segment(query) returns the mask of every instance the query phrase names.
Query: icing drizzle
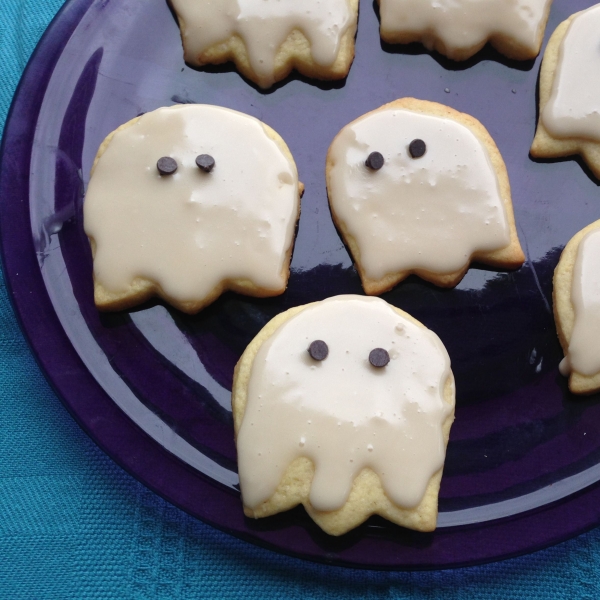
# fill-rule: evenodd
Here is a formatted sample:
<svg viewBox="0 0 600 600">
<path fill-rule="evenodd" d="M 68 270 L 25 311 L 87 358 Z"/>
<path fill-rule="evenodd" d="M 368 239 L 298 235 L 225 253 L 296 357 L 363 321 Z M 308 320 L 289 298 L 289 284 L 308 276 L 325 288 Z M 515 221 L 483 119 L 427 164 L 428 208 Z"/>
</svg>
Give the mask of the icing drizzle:
<svg viewBox="0 0 600 600">
<path fill-rule="evenodd" d="M 367 278 L 378 280 L 390 273 L 419 269 L 441 274 L 460 271 L 466 266 L 475 251 L 489 251 L 506 247 L 510 241 L 510 233 L 496 174 L 484 146 L 467 127 L 453 120 L 390 107 L 370 113 L 345 127 L 334 141 L 330 150 L 331 169 L 328 180 L 330 202 L 337 219 L 342 222 L 359 247 L 362 267 Z M 381 170 L 373 171 L 365 167 L 365 158 L 374 150 L 383 153 L 385 161 Z M 424 139 L 427 149 L 423 156 L 413 160 L 409 152 L 409 146 L 414 139 Z"/>
<path fill-rule="evenodd" d="M 600 142 L 600 55 L 600 3 L 580 13 L 573 18 L 561 43 L 559 51 L 559 59 L 553 81 L 551 96 L 542 112 L 542 123 L 553 137 L 562 138 L 582 138 Z"/>
<path fill-rule="evenodd" d="M 173 6 L 183 22 L 182 34 L 186 61 L 193 64 L 198 62 L 198 57 L 211 46 L 225 41 L 234 35 L 240 36 L 245 44 L 252 69 L 260 78 L 260 84 L 266 87 L 274 83 L 273 75 L 277 51 L 292 31 L 300 30 L 309 41 L 313 60 L 321 66 L 331 66 L 337 57 L 341 39 L 355 18 L 350 9 L 348 0 L 242 0 L 172 0 Z"/>
<path fill-rule="evenodd" d="M 193 301 L 207 297 L 223 280 L 250 279 L 256 286 L 280 293 L 287 283 L 287 253 L 292 243 L 299 207 L 299 188 L 296 168 L 256 118 L 228 109 L 206 105 L 186 105 L 160 109 L 144 115 L 136 122 L 116 133 L 95 166 L 87 191 L 84 207 L 85 232 L 95 241 L 94 273 L 96 281 L 113 293 L 126 292 L 137 276 L 158 283 L 167 296 L 182 301 Z M 173 174 L 162 177 L 156 167 L 160 157 L 173 157 L 179 166 Z M 210 174 L 197 167 L 196 159 L 201 153 L 216 157 L 216 165 Z"/>
<path fill-rule="evenodd" d="M 310 504 L 317 510 L 331 511 L 340 508 L 347 499 L 355 477 L 367 467 L 379 475 L 386 494 L 398 507 L 413 508 L 421 502 L 430 479 L 443 465 L 446 447 L 441 426 L 454 408 L 444 397 L 444 386 L 450 374 L 450 361 L 444 346 L 434 333 L 401 316 L 382 299 L 357 296 L 337 296 L 308 307 L 284 323 L 261 347 L 253 362 L 248 388 L 247 404 L 237 441 L 240 482 L 245 505 L 254 508 L 272 496 L 288 466 L 298 457 L 307 457 L 315 464 L 315 473 L 310 492 Z M 314 360 L 306 350 L 314 339 L 324 340 L 329 348 L 328 357 L 321 361 Z M 383 369 L 369 364 L 369 352 L 378 347 L 387 349 L 391 360 Z"/>
</svg>

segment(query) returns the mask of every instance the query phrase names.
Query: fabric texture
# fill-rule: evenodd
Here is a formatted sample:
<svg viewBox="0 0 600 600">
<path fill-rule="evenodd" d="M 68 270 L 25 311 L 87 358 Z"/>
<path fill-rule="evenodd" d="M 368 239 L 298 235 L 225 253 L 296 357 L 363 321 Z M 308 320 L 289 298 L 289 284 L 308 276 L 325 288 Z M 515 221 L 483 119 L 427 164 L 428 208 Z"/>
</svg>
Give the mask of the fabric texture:
<svg viewBox="0 0 600 600">
<path fill-rule="evenodd" d="M 373 572 L 321 566 L 286 557 L 238 541 L 192 518 L 162 500 L 116 466 L 75 424 L 43 377 L 21 333 L 7 297 L 4 281 L 0 276 L 0 598 L 29 600 L 46 599 L 66 600 L 189 599 L 203 598 L 320 599 L 457 599 L 520 600 L 525 598 L 590 599 L 600 598 L 600 528 L 555 547 L 520 558 L 480 567 L 425 573 Z M 34 46 L 63 0 L 0 0 L 0 128 L 2 132 L 12 95 Z"/>
</svg>

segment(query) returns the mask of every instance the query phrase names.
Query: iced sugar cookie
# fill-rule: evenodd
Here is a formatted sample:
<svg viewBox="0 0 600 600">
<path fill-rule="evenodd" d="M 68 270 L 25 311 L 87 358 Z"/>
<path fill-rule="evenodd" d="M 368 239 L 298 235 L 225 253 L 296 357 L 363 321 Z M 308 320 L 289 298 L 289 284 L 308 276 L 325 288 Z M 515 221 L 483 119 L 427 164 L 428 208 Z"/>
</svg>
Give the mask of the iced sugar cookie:
<svg viewBox="0 0 600 600">
<path fill-rule="evenodd" d="M 534 59 L 539 53 L 552 0 L 379 0 L 381 20 L 380 34 L 384 42 L 405 44 L 419 41 L 428 49 L 437 51 L 453 60 L 466 60 L 480 50 L 488 41 L 500 52 L 510 58 L 518 60 Z"/>
<path fill-rule="evenodd" d="M 252 517 L 265 517 L 303 504 L 316 523 L 329 534 L 342 535 L 375 513 L 410 529 L 430 531 L 436 527 L 438 493 L 450 427 L 454 417 L 455 390 L 448 354 L 438 337 L 409 315 L 378 298 L 340 296 L 291 309 L 270 321 L 246 349 L 235 369 L 232 400 L 238 457 L 238 467 L 245 515 Z"/>
<path fill-rule="evenodd" d="M 369 294 L 382 294 L 412 273 L 437 285 L 451 288 L 461 280 L 473 260 L 502 268 L 517 268 L 524 261 L 515 226 L 507 171 L 497 147 L 484 127 L 474 118 L 437 103 L 405 98 L 386 105 L 361 117 L 343 128 L 334 140 L 327 155 L 326 177 L 332 216 L 355 261 L 365 291 Z"/>
<path fill-rule="evenodd" d="M 575 235 L 564 249 L 554 275 L 554 289 L 553 293 L 555 318 L 559 339 L 566 356 L 560 366 L 561 373 L 569 378 L 569 387 L 574 394 L 589 394 L 600 390 L 600 221 L 596 221 Z"/>
<path fill-rule="evenodd" d="M 540 77 L 540 117 L 531 152 L 534 157 L 550 158 L 580 154 L 584 159 L 596 177 L 600 177 L 600 3 L 588 9 L 575 14 L 559 25 L 551 37 L 543 58 Z"/>
<path fill-rule="evenodd" d="M 253 117 L 229 109 L 206 105 L 185 105 L 159 109 L 134 119 L 109 135 L 100 148 L 95 161 L 84 204 L 84 226 L 91 243 L 94 259 L 95 303 L 100 310 L 117 310 L 133 306 L 153 296 L 160 296 L 182 311 L 195 313 L 227 290 L 260 297 L 282 294 L 286 287 L 302 186 L 299 182 L 295 163 L 286 145 L 276 132 Z"/>
<path fill-rule="evenodd" d="M 186 63 L 197 66 L 233 61 L 240 72 L 263 88 L 267 88 L 286 77 L 294 68 L 306 76 L 324 80 L 340 79 L 346 76 L 354 57 L 354 45 L 358 16 L 358 0 L 218 0 L 170 0 L 179 20 Z"/>
</svg>

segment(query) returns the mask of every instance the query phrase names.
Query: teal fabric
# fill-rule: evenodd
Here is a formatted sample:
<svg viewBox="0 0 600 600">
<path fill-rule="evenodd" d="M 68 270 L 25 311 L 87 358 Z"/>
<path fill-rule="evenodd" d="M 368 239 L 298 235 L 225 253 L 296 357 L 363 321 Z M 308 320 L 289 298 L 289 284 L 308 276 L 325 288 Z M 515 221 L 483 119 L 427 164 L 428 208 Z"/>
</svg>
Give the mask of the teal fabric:
<svg viewBox="0 0 600 600">
<path fill-rule="evenodd" d="M 592 599 L 600 598 L 600 529 L 558 546 L 524 557 L 482 567 L 430 573 L 380 573 L 319 566 L 275 554 L 231 538 L 195 520 L 154 495 L 113 463 L 79 429 L 46 383 L 19 329 L 0 276 L 0 598 L 14 600 L 65 599 L 88 600 L 236 598 L 255 599 L 434 599 L 521 600 L 525 598 Z M 63 0 L 0 0 L 0 132 L 19 78 L 40 35 L 61 5 Z"/>
</svg>

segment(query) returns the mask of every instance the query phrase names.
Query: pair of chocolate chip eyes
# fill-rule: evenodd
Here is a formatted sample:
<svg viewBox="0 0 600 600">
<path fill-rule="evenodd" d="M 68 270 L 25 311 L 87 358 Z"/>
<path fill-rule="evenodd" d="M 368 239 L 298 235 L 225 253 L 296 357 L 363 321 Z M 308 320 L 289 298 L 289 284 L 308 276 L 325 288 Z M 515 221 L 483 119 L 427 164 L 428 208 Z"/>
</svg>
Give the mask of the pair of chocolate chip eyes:
<svg viewBox="0 0 600 600">
<path fill-rule="evenodd" d="M 420 158 L 425 154 L 427 149 L 424 141 L 420 139 L 414 139 L 409 145 L 409 154 L 414 159 Z M 376 151 L 371 153 L 370 153 L 364 164 L 371 170 L 378 170 L 382 168 L 384 164 L 384 158 L 382 154 Z"/>
<path fill-rule="evenodd" d="M 309 345 L 308 352 L 313 360 L 318 361 L 322 361 L 326 359 L 329 353 L 328 345 L 323 340 L 315 340 Z M 389 353 L 385 349 L 379 348 L 374 348 L 369 355 L 369 361 L 371 365 L 377 368 L 384 368 L 390 361 Z"/>
<path fill-rule="evenodd" d="M 178 167 L 177 161 L 171 157 L 161 157 L 157 163 L 157 169 L 160 175 L 163 176 L 173 175 L 177 171 Z M 215 161 L 213 157 L 207 154 L 204 154 L 197 156 L 195 161 L 198 168 L 207 173 L 211 172 L 215 166 Z"/>
</svg>

